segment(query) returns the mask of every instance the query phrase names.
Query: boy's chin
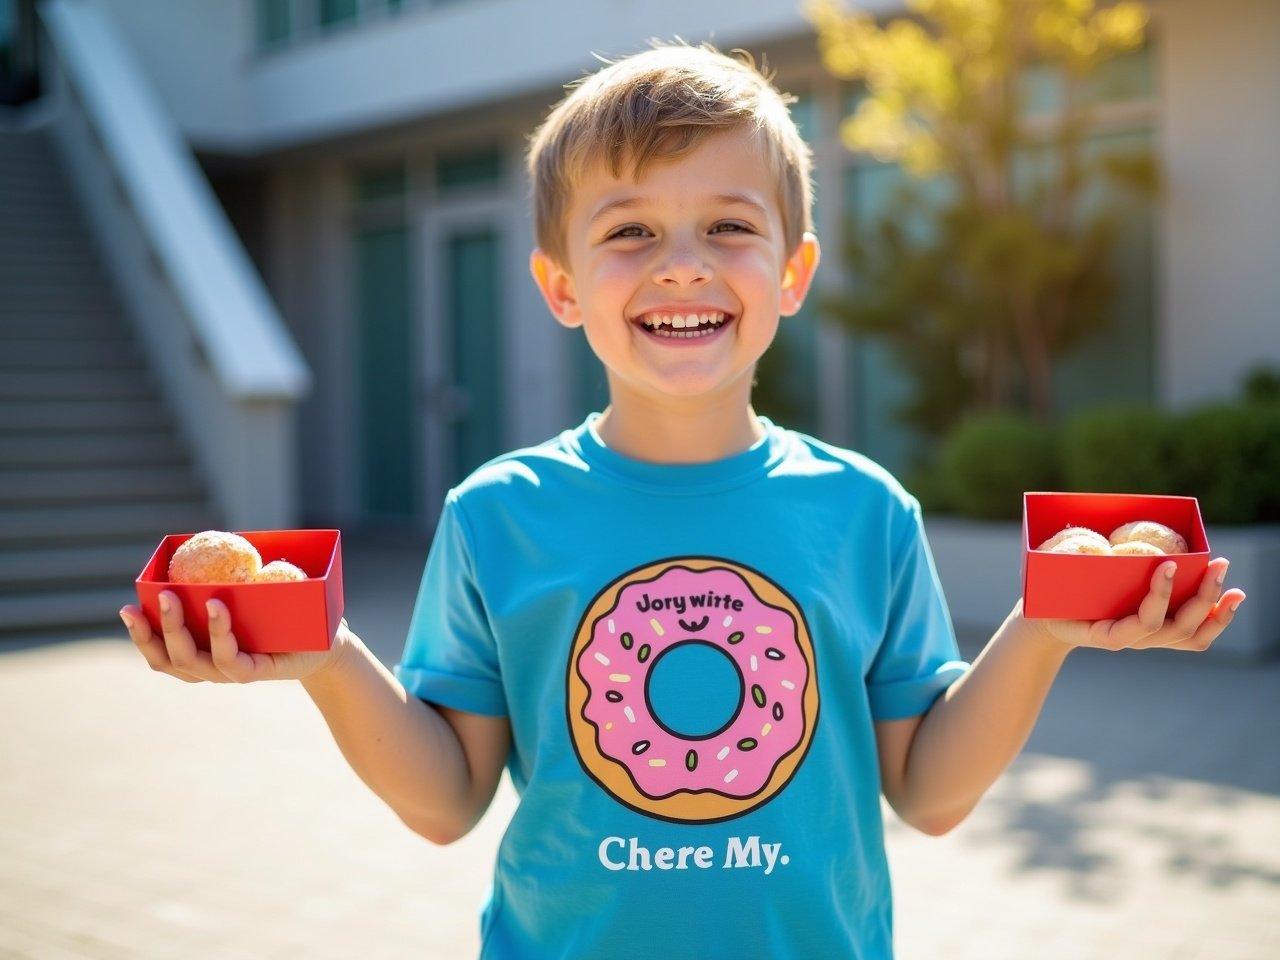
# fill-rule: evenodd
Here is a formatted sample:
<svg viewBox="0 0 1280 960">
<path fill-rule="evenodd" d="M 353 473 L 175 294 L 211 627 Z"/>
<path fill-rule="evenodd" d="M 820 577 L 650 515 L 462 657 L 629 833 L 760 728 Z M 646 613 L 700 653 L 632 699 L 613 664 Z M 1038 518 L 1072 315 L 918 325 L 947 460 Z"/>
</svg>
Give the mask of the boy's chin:
<svg viewBox="0 0 1280 960">
<path fill-rule="evenodd" d="M 754 368 L 731 376 L 698 370 L 670 371 L 663 376 L 649 379 L 642 383 L 635 383 L 622 388 L 636 403 L 660 405 L 664 403 L 679 402 L 694 405 L 720 406 L 726 404 L 735 404 L 745 408 L 750 405 Z"/>
</svg>

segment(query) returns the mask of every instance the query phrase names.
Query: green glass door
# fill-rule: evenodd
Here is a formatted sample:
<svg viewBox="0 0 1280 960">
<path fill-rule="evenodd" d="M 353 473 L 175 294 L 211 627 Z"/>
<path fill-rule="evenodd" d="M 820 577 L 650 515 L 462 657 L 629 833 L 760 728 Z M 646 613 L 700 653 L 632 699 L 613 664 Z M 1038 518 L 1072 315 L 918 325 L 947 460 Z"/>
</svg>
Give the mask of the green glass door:
<svg viewBox="0 0 1280 960">
<path fill-rule="evenodd" d="M 417 511 L 417 480 L 411 419 L 414 392 L 409 270 L 409 233 L 403 224 L 358 230 L 355 236 L 357 323 L 360 417 L 360 468 L 362 513 L 370 520 L 410 520 Z"/>
<path fill-rule="evenodd" d="M 445 308 L 448 333 L 451 388 L 450 423 L 447 436 L 452 462 L 453 483 L 502 451 L 503 357 L 505 345 L 501 329 L 502 294 L 501 242 L 497 230 L 491 227 L 460 228 L 448 234 L 444 243 L 446 291 Z"/>
</svg>

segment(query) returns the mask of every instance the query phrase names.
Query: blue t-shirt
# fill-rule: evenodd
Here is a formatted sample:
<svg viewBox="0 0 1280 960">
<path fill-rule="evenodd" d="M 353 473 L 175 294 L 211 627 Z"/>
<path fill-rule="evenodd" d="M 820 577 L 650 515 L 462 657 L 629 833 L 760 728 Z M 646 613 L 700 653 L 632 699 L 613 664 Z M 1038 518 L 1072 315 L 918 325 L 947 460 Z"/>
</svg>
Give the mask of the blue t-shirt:
<svg viewBox="0 0 1280 960">
<path fill-rule="evenodd" d="M 508 768 L 521 799 L 499 849 L 492 896 L 483 918 L 483 957 L 491 960 L 559 958 L 890 958 L 891 902 L 873 721 L 919 716 L 964 671 L 915 502 L 887 473 L 863 457 L 763 422 L 767 437 L 744 453 L 703 465 L 659 465 L 631 460 L 605 448 L 588 422 L 544 445 L 505 456 L 483 466 L 448 496 L 425 571 L 398 676 L 412 695 L 459 710 L 510 718 L 514 740 Z"/>
</svg>

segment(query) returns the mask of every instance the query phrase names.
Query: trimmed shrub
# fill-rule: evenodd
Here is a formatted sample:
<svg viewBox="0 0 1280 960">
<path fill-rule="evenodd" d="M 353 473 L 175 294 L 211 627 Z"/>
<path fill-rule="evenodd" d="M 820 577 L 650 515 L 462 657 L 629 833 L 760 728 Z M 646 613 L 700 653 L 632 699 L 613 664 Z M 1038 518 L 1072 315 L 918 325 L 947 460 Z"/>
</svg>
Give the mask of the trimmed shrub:
<svg viewBox="0 0 1280 960">
<path fill-rule="evenodd" d="M 1022 494 L 1027 491 L 1055 489 L 1058 485 L 1056 441 L 1052 431 L 1028 417 L 1011 414 L 992 414 L 972 417 L 958 425 L 946 438 L 940 456 L 940 466 L 948 488 L 949 498 L 961 514 L 983 519 L 1019 519 L 1022 511 Z"/>
<path fill-rule="evenodd" d="M 1218 405 L 1195 409 L 1176 419 L 1173 447 L 1173 472 L 1178 492 L 1198 497 L 1205 521 L 1214 523 L 1280 522 L 1280 405 L 1265 403 Z"/>
<path fill-rule="evenodd" d="M 1246 376 L 1243 382 L 1243 393 L 1246 402 L 1275 403 L 1280 402 L 1280 369 L 1263 366 L 1253 368 Z"/>
<path fill-rule="evenodd" d="M 1096 408 L 1079 413 L 1064 425 L 1061 436 L 1061 473 L 1067 489 L 1076 491 L 1163 494 L 1173 493 L 1178 482 L 1173 473 L 1174 423 L 1168 414 L 1149 407 L 1118 406 Z"/>
</svg>

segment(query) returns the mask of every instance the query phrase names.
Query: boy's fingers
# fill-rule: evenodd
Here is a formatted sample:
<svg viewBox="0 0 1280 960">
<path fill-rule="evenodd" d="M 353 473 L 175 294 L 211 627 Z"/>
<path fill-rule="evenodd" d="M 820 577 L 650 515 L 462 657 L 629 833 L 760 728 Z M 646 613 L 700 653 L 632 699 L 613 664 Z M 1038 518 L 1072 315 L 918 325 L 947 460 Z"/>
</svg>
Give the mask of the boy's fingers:
<svg viewBox="0 0 1280 960">
<path fill-rule="evenodd" d="M 252 655 L 240 650 L 233 631 L 229 612 L 225 604 L 217 600 L 212 600 L 207 603 L 208 622 L 210 645 L 210 656 L 213 667 L 226 679 L 235 682 L 243 682 L 251 679 L 254 663 Z"/>
<path fill-rule="evenodd" d="M 133 642 L 137 645 L 141 646 L 151 641 L 153 636 L 150 624 L 141 610 L 132 605 L 125 605 L 118 613 Z"/>
<path fill-rule="evenodd" d="M 161 670 L 169 666 L 163 640 L 152 631 L 150 623 L 141 610 L 130 605 L 121 609 L 119 614 L 134 644 L 153 669 Z"/>
<path fill-rule="evenodd" d="M 1152 577 L 1149 592 L 1140 604 L 1136 619 L 1144 635 L 1152 635 L 1157 633 L 1164 627 L 1173 586 L 1173 576 L 1176 571 L 1176 565 L 1170 561 L 1159 565 Z"/>
<path fill-rule="evenodd" d="M 1210 563 L 1205 572 L 1196 593 L 1179 607 L 1172 615 L 1159 636 L 1152 638 L 1154 646 L 1184 649 L 1202 649 L 1208 646 L 1229 620 L 1218 621 L 1217 631 L 1212 630 L 1211 618 L 1221 599 L 1228 563 L 1225 559 L 1217 558 Z"/>
<path fill-rule="evenodd" d="M 197 682 L 197 678 L 182 673 L 174 668 L 170 660 L 163 636 L 155 632 L 145 614 L 139 608 L 127 604 L 120 612 L 120 616 L 135 646 L 153 671 L 170 675 L 187 682 Z"/>
<path fill-rule="evenodd" d="M 159 596 L 160 618 L 168 660 L 176 674 L 198 680 L 217 680 L 221 676 L 213 665 L 208 652 L 199 650 L 185 623 L 181 604 L 176 595 L 168 591 L 162 591 Z"/>
<path fill-rule="evenodd" d="M 1210 614 L 1210 620 L 1224 628 L 1231 623 L 1240 605 L 1246 598 L 1246 594 L 1238 588 L 1233 588 L 1224 593 Z"/>
<path fill-rule="evenodd" d="M 1175 639 L 1165 645 L 1170 649 L 1198 651 L 1206 650 L 1228 626 L 1234 617 L 1236 610 L 1245 597 L 1244 593 L 1236 588 L 1225 593 L 1213 603 L 1209 604 L 1203 617 L 1197 621 L 1193 617 L 1184 625 L 1179 625 L 1175 631 Z M 1193 616 L 1199 616 L 1199 610 L 1204 608 L 1198 598 L 1184 605 L 1184 609 L 1194 603 L 1197 613 Z"/>
</svg>

